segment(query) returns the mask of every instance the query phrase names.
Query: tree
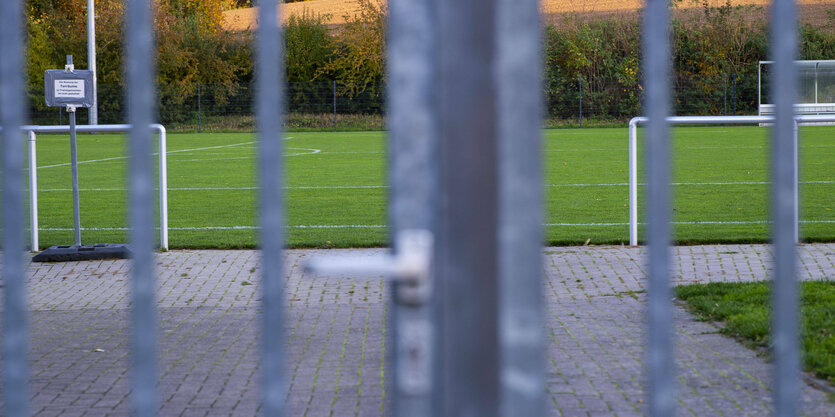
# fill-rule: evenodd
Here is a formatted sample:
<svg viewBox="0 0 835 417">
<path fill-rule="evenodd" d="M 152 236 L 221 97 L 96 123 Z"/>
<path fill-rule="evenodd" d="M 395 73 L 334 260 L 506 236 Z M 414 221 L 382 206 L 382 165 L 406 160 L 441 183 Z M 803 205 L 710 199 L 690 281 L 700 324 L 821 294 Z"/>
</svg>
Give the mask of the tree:
<svg viewBox="0 0 835 417">
<path fill-rule="evenodd" d="M 319 71 L 317 78 L 333 77 L 342 81 L 342 94 L 349 96 L 363 91 L 371 84 L 376 84 L 384 78 L 385 48 L 385 32 L 387 17 L 387 7 L 385 3 L 374 0 L 359 0 L 360 11 L 357 15 L 345 15 L 346 23 L 338 32 L 332 47 L 332 58 Z"/>
</svg>

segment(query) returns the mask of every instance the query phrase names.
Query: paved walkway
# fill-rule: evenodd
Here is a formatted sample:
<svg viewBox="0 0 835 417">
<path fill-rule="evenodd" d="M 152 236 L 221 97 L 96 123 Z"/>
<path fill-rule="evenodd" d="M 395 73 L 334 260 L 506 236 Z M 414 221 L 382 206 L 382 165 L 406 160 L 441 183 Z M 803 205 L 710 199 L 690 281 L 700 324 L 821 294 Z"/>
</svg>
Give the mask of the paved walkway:
<svg viewBox="0 0 835 417">
<path fill-rule="evenodd" d="M 258 410 L 258 341 L 259 276 L 256 251 L 174 251 L 158 254 L 159 342 L 161 414 L 165 416 L 254 416 Z M 546 248 L 544 294 L 548 326 L 547 373 L 550 414 L 570 416 L 634 416 L 643 410 L 642 348 L 645 276 L 642 249 L 622 247 Z M 31 264 L 29 294 L 31 307 L 33 412 L 38 416 L 127 415 L 129 386 L 127 341 L 129 290 L 126 261 L 99 261 L 79 263 Z M 300 270 L 304 259 L 326 251 L 292 250 L 286 256 L 287 279 L 290 393 L 291 416 L 375 416 L 388 414 L 383 375 L 387 288 L 376 279 L 310 278 Z M 766 416 L 770 406 L 769 365 L 754 352 L 723 336 L 710 324 L 698 322 L 678 307 L 675 313 L 677 336 L 678 415 Z M 764 245 L 684 246 L 675 249 L 675 283 L 744 281 L 768 279 L 770 250 Z M 835 279 L 835 245 L 802 245 L 801 270 L 803 279 Z M 835 406 L 824 391 L 808 384 L 803 387 L 802 407 L 807 416 L 835 416 Z M 358 256 L 380 250 L 351 250 Z"/>
</svg>

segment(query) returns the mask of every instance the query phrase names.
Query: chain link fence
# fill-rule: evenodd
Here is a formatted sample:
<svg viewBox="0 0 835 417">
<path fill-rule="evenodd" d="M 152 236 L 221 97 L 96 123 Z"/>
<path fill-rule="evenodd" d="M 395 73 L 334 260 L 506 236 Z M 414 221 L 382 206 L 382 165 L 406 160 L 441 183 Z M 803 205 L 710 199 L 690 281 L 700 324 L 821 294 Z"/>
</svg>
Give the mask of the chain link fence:
<svg viewBox="0 0 835 417">
<path fill-rule="evenodd" d="M 286 128 L 294 130 L 385 130 L 385 84 L 352 85 L 334 81 L 287 83 L 287 101 Z M 546 80 L 544 94 L 546 105 L 545 126 L 550 127 L 623 126 L 631 118 L 639 115 L 643 87 L 633 79 L 610 77 L 585 78 L 579 77 Z M 250 85 L 184 83 L 160 86 L 158 92 L 158 120 L 172 131 L 254 131 L 253 103 L 254 93 Z M 757 75 L 720 74 L 715 77 L 678 77 L 674 83 L 674 109 L 676 115 L 728 115 L 757 114 Z M 99 124 L 125 123 L 124 89 L 120 85 L 100 84 L 98 88 Z M 67 124 L 67 116 L 57 109 L 44 106 L 43 89 L 29 90 L 31 123 L 42 125 Z M 79 124 L 87 124 L 87 111 L 78 112 Z"/>
</svg>

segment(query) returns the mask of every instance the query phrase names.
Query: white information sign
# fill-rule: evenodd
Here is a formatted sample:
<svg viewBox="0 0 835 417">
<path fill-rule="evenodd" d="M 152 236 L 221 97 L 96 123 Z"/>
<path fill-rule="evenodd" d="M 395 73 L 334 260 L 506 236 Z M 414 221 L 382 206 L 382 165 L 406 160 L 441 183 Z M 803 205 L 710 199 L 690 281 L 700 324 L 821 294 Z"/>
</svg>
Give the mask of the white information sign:
<svg viewBox="0 0 835 417">
<path fill-rule="evenodd" d="M 81 79 L 59 79 L 54 81 L 54 98 L 74 98 L 83 99 L 85 96 L 85 80 Z"/>
</svg>

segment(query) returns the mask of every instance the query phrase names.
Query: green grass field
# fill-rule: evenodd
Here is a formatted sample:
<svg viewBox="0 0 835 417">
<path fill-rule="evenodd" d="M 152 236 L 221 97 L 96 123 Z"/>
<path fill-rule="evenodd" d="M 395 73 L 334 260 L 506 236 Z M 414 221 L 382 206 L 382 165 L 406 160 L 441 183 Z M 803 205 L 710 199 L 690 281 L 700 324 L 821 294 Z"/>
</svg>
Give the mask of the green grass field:
<svg viewBox="0 0 835 417">
<path fill-rule="evenodd" d="M 357 247 L 387 244 L 385 134 L 381 132 L 289 132 L 285 137 L 288 239 L 291 247 Z M 756 127 L 691 127 L 674 129 L 674 213 L 676 240 L 681 243 L 714 242 L 755 242 L 768 240 L 768 129 Z M 254 134 L 237 133 L 168 134 L 170 246 L 174 248 L 210 248 L 253 247 L 257 241 L 256 216 L 257 188 Z M 628 242 L 627 129 L 565 129 L 544 131 L 546 242 L 556 244 L 619 244 Z M 82 239 L 83 243 L 117 243 L 126 241 L 125 139 L 119 135 L 79 135 Z M 835 241 L 835 144 L 833 127 L 805 127 L 801 133 L 801 236 L 808 241 Z M 38 135 L 40 246 L 73 243 L 68 135 Z"/>
</svg>

